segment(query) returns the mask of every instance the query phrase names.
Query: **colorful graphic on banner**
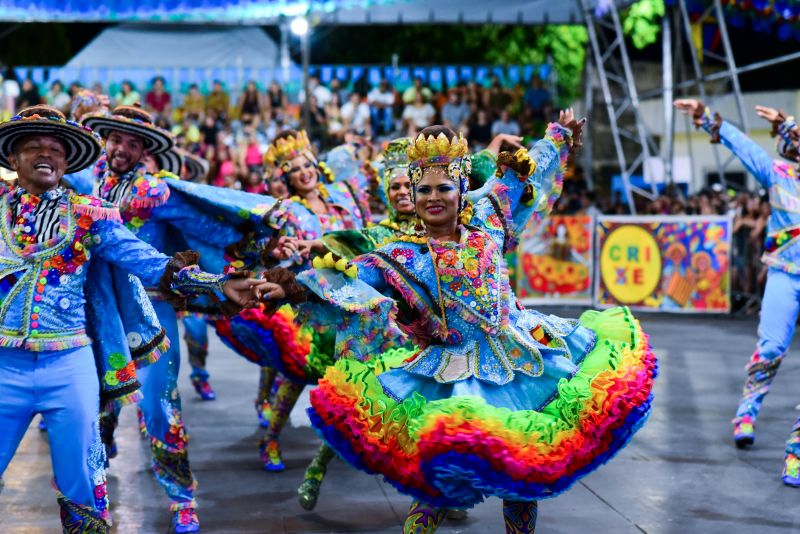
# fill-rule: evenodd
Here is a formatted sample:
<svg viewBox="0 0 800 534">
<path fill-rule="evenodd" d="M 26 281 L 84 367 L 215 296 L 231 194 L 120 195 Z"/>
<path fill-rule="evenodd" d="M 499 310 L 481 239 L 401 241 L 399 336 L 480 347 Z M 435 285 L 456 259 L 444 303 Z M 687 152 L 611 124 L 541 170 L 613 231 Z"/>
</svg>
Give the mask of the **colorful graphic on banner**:
<svg viewBox="0 0 800 534">
<path fill-rule="evenodd" d="M 524 304 L 544 303 L 559 303 L 591 304 L 592 279 L 593 237 L 594 222 L 591 216 L 551 216 L 542 221 L 532 221 L 522 234 L 518 250 L 517 271 L 517 295 Z"/>
<path fill-rule="evenodd" d="M 596 306 L 609 306 L 623 304 L 639 309 L 680 312 L 704 312 L 725 313 L 730 311 L 730 253 L 732 221 L 727 217 L 599 217 L 597 224 L 597 240 L 599 252 L 595 280 L 596 285 L 595 302 Z"/>
</svg>

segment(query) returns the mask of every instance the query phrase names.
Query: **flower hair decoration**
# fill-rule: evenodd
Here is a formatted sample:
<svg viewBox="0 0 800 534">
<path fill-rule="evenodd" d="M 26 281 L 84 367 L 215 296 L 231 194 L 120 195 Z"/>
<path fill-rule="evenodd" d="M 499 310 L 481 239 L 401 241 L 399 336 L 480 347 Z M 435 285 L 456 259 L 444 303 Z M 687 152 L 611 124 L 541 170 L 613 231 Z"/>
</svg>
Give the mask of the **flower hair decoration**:
<svg viewBox="0 0 800 534">
<path fill-rule="evenodd" d="M 317 164 L 317 160 L 312 149 L 312 146 L 305 131 L 300 129 L 296 136 L 290 136 L 283 138 L 277 139 L 270 145 L 263 158 L 265 166 L 279 169 L 283 175 L 290 170 L 291 164 L 291 160 L 302 155 L 309 159 L 312 163 Z"/>
</svg>

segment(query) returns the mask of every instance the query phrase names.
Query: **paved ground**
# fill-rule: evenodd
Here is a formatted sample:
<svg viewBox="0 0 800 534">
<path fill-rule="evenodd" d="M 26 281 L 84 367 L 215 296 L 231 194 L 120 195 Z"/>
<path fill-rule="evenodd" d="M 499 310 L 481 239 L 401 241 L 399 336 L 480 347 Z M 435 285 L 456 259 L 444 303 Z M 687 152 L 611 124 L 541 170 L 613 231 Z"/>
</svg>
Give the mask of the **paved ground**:
<svg viewBox="0 0 800 534">
<path fill-rule="evenodd" d="M 645 316 L 643 322 L 662 365 L 653 414 L 647 425 L 617 458 L 564 495 L 541 504 L 538 533 L 800 533 L 800 491 L 785 487 L 780 482 L 784 442 L 798 412 L 795 408 L 800 399 L 796 385 L 800 379 L 800 356 L 787 357 L 759 421 L 757 445 L 751 451 L 738 451 L 732 446 L 729 423 L 740 391 L 745 361 L 754 347 L 756 323 L 751 319 Z M 224 533 L 343 532 L 398 532 L 409 501 L 377 478 L 350 469 L 337 459 L 331 466 L 316 512 L 307 513 L 296 504 L 295 490 L 318 444 L 301 411 L 297 409 L 283 441 L 287 471 L 279 475 L 262 471 L 255 449 L 258 436 L 252 403 L 258 378 L 254 366 L 234 356 L 214 339 L 210 367 L 219 400 L 203 403 L 196 398 L 184 369 L 181 379 L 186 419 L 192 439 L 190 457 L 200 486 L 197 494 L 204 531 Z M 138 436 L 133 410 L 125 409 L 119 437 L 120 456 L 113 461 L 108 478 L 116 533 L 164 533 L 170 523 L 165 497 L 147 468 L 147 449 Z M 57 505 L 49 487 L 50 473 L 47 439 L 32 426 L 6 474 L 7 487 L 0 498 L 0 533 L 51 533 L 59 530 Z M 469 534 L 503 532 L 499 500 L 493 499 L 474 509 L 467 520 L 448 524 L 439 532 Z M 556 312 L 575 316 L 576 310 Z"/>
</svg>

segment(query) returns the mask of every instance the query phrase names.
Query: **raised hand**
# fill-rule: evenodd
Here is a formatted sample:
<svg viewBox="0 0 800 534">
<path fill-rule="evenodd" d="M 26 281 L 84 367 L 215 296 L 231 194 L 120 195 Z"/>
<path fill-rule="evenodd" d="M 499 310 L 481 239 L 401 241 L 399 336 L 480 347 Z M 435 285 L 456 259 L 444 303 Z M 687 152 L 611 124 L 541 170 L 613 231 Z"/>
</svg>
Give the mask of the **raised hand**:
<svg viewBox="0 0 800 534">
<path fill-rule="evenodd" d="M 781 119 L 782 115 L 780 111 L 776 109 L 765 106 L 755 106 L 755 109 L 759 117 L 760 117 L 770 122 L 774 122 Z"/>
<path fill-rule="evenodd" d="M 694 99 L 678 99 L 673 102 L 673 106 L 688 115 L 695 114 L 698 108 L 704 108 L 703 104 L 700 100 Z"/>
<path fill-rule="evenodd" d="M 573 107 L 559 112 L 559 116 L 558 123 L 562 126 L 572 131 L 572 142 L 570 148 L 570 152 L 573 153 L 582 146 L 582 132 L 587 120 L 585 117 L 579 120 L 575 118 Z"/>
</svg>

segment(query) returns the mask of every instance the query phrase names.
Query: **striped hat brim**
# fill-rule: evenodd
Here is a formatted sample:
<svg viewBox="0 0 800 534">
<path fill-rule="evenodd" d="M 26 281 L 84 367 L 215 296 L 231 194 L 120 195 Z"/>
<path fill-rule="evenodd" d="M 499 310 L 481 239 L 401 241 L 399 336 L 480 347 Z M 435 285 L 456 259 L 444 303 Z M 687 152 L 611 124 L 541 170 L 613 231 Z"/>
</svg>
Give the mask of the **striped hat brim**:
<svg viewBox="0 0 800 534">
<path fill-rule="evenodd" d="M 111 131 L 121 131 L 129 134 L 138 136 L 144 138 L 145 148 L 151 155 L 155 156 L 163 153 L 174 147 L 174 141 L 171 135 L 167 132 L 153 125 L 142 124 L 124 118 L 120 118 L 104 116 L 91 116 L 83 119 L 82 123 L 96 132 L 105 139 L 110 135 Z"/>
<path fill-rule="evenodd" d="M 173 149 L 171 149 L 154 156 L 157 165 L 160 170 L 164 170 L 176 175 L 181 176 L 182 165 L 183 163 L 182 156 Z"/>
<path fill-rule="evenodd" d="M 210 169 L 209 163 L 203 158 L 201 158 L 192 154 L 187 154 L 184 159 L 184 163 L 186 167 L 187 179 L 190 181 L 196 181 L 205 179 Z"/>
<path fill-rule="evenodd" d="M 45 119 L 39 120 L 17 120 L 0 123 L 0 166 L 11 169 L 11 165 L 8 158 L 13 152 L 15 143 L 25 137 L 36 135 L 52 136 L 61 140 L 65 143 L 67 150 L 67 167 L 64 174 L 75 173 L 93 164 L 100 156 L 103 148 L 101 140 L 91 131 L 76 125 Z"/>
</svg>

